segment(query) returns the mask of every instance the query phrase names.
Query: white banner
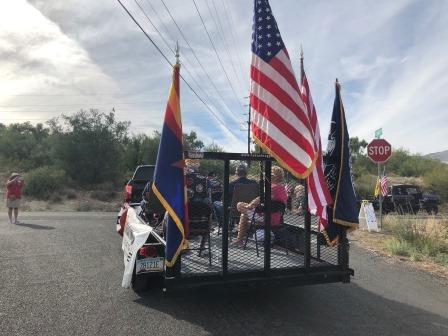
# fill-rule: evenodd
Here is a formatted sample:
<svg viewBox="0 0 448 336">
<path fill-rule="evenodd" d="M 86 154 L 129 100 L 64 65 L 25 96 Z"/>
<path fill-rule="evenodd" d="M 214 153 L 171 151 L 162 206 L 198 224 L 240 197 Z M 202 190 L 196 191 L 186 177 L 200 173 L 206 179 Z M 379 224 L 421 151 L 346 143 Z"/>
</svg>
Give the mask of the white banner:
<svg viewBox="0 0 448 336">
<path fill-rule="evenodd" d="M 126 223 L 125 225 L 122 243 L 122 248 L 124 255 L 124 264 L 125 268 L 122 281 L 122 287 L 127 288 L 131 287 L 131 283 L 137 252 L 143 245 L 146 241 L 152 229 L 149 225 L 143 224 L 136 212 L 133 208 L 128 208 Z"/>
</svg>

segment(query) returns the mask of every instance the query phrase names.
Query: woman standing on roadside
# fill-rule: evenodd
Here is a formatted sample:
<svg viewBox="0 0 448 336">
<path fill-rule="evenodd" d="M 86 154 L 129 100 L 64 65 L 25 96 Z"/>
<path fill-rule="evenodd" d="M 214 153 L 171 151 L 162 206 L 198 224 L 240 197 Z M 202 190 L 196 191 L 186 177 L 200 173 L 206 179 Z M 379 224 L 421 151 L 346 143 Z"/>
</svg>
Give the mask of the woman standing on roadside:
<svg viewBox="0 0 448 336">
<path fill-rule="evenodd" d="M 12 173 L 6 184 L 7 193 L 6 191 L 6 205 L 8 209 L 8 213 L 9 219 L 11 224 L 17 224 L 19 223 L 17 219 L 18 215 L 18 208 L 20 207 L 21 203 L 22 189 L 24 185 L 24 182 L 21 176 L 17 173 Z M 14 212 L 14 220 L 13 217 L 13 210 Z"/>
</svg>

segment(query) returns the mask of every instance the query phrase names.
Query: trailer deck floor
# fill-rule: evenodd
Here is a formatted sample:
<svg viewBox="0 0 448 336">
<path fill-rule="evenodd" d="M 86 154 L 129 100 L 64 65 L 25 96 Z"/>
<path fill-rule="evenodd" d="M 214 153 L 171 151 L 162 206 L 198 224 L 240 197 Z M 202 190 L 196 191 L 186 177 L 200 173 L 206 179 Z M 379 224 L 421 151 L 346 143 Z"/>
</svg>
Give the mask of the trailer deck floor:
<svg viewBox="0 0 448 336">
<path fill-rule="evenodd" d="M 211 266 L 209 260 L 207 241 L 199 257 L 199 250 L 187 250 L 182 255 L 181 274 L 185 276 L 200 274 L 207 274 L 220 273 L 222 269 L 222 234 L 218 236 L 218 227 L 215 225 L 211 233 Z M 232 246 L 231 242 L 235 240 L 235 232 L 233 232 L 232 237 L 229 243 L 228 254 L 228 272 L 256 271 L 264 269 L 264 249 L 263 242 L 258 241 L 259 256 L 257 256 L 255 245 L 255 240 L 251 237 L 248 242 L 246 248 Z M 271 269 L 294 268 L 304 268 L 304 254 L 298 251 L 287 250 L 283 247 L 274 244 L 271 248 Z M 327 266 L 335 264 L 333 256 L 335 253 L 335 248 L 325 247 L 322 246 L 318 248 L 317 244 L 316 235 L 311 235 L 311 267 Z M 200 246 L 201 237 L 194 237 L 190 239 L 190 248 L 194 249 Z M 287 223 L 299 227 L 303 226 L 303 217 L 296 216 L 293 224 Z M 313 229 L 317 229 L 315 221 L 313 223 Z M 319 254 L 316 252 L 320 250 Z"/>
</svg>

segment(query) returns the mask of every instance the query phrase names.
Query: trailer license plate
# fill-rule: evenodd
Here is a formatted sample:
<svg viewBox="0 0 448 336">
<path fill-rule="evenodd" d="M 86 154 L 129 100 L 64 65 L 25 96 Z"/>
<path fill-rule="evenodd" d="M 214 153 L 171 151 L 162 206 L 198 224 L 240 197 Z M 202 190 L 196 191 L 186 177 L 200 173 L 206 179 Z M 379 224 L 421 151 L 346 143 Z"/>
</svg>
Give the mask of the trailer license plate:
<svg viewBox="0 0 448 336">
<path fill-rule="evenodd" d="M 164 263 L 164 257 L 157 257 L 155 258 L 149 258 L 141 259 L 136 261 L 136 274 L 139 274 L 153 272 L 161 272 L 163 271 Z"/>
</svg>

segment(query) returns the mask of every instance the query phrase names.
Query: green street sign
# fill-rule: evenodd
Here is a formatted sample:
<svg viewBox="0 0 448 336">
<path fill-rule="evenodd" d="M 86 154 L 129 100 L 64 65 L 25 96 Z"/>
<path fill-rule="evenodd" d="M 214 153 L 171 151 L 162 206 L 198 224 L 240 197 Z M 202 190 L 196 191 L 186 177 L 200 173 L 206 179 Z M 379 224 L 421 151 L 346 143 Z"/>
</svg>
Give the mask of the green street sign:
<svg viewBox="0 0 448 336">
<path fill-rule="evenodd" d="M 375 133 L 375 138 L 379 139 L 380 137 L 381 139 L 382 133 L 382 128 L 380 128 L 376 130 Z"/>
</svg>

